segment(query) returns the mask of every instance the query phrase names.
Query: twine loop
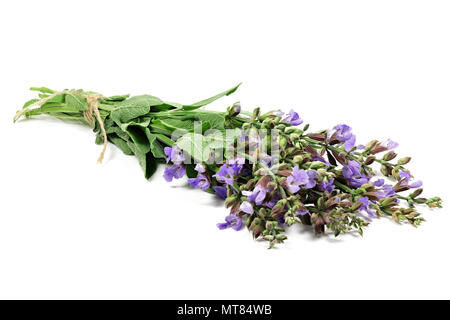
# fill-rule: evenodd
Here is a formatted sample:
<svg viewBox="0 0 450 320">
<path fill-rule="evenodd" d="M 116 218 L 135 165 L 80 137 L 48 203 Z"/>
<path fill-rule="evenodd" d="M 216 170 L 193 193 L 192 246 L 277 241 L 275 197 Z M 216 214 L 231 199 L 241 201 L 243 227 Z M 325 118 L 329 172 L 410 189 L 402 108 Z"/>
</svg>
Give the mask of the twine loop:
<svg viewBox="0 0 450 320">
<path fill-rule="evenodd" d="M 23 109 L 18 111 L 17 112 L 13 120 L 16 121 L 24 114 L 32 109 L 33 107 L 42 105 L 49 100 L 59 95 L 66 94 L 74 94 L 86 99 L 88 107 L 88 110 L 83 111 L 83 115 L 84 119 L 89 125 L 94 126 L 96 117 L 99 124 L 104 140 L 103 148 L 101 153 L 97 161 L 98 163 L 102 163 L 106 151 L 107 143 L 107 136 L 103 121 L 100 114 L 99 107 L 100 101 L 104 96 L 100 94 L 84 94 L 74 90 L 65 90 L 56 92 L 40 100 L 35 102 Z"/>
</svg>

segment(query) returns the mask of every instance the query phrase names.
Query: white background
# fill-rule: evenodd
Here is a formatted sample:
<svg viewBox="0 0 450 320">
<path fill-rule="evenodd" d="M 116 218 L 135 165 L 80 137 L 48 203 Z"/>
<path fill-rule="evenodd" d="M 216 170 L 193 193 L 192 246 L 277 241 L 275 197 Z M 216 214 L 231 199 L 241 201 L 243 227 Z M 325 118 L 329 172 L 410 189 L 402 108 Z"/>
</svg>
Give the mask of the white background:
<svg viewBox="0 0 450 320">
<path fill-rule="evenodd" d="M 95 163 L 101 148 L 94 144 L 94 136 L 89 128 L 45 118 L 12 123 L 12 116 L 33 94 L 27 91 L 30 86 L 46 86 L 57 89 L 80 88 L 98 91 L 106 95 L 149 93 L 171 101 L 191 103 L 243 82 L 241 88 L 232 96 L 218 101 L 211 107 L 219 111 L 238 99 L 247 110 L 259 105 L 265 110 L 295 108 L 316 131 L 340 123 L 350 123 L 362 144 L 370 140 L 391 138 L 400 143 L 399 153 L 414 156 L 410 168 L 425 184 L 426 196 L 438 195 L 448 201 L 448 138 L 450 91 L 450 3 L 446 1 L 134 1 L 79 1 L 2 1 L 0 12 L 1 48 L 0 55 L 2 99 L 0 114 L 1 155 L 0 162 L 0 298 L 127 298 L 146 299 L 179 298 L 183 299 L 220 298 L 240 299 L 365 298 L 450 298 L 450 267 L 448 226 L 450 219 L 447 202 L 442 210 L 423 210 L 427 221 L 422 227 L 400 226 L 386 219 L 377 220 L 367 229 L 363 238 L 352 236 L 314 238 L 309 229 L 295 228 L 289 231 L 289 242 L 275 250 L 266 250 L 266 243 L 254 242 L 248 232 L 218 231 L 215 225 L 227 214 L 222 204 L 211 195 L 187 188 L 185 181 L 168 184 L 162 179 L 162 167 L 149 182 L 145 181 L 136 160 L 110 145 L 103 166 Z"/>
</svg>

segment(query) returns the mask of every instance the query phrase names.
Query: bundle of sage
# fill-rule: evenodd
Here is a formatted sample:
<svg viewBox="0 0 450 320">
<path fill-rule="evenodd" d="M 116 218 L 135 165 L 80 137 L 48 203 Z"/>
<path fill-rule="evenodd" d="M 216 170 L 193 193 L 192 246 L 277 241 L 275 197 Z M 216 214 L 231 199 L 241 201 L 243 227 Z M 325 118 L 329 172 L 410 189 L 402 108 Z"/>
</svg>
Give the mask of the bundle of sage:
<svg viewBox="0 0 450 320">
<path fill-rule="evenodd" d="M 394 150 L 398 144 L 391 140 L 383 141 L 374 140 L 364 145 L 356 144 L 356 137 L 348 125 L 340 124 L 333 128 L 309 133 L 309 125 L 300 126 L 304 122 L 293 109 L 288 114 L 277 110 L 262 113 L 258 107 L 251 112 L 243 111 L 239 103 L 235 103 L 223 112 L 208 111 L 200 108 L 237 90 L 238 85 L 210 98 L 191 104 L 169 102 L 151 95 L 130 96 L 120 95 L 107 97 L 91 91 L 75 90 L 56 91 L 43 87 L 30 89 L 39 92 L 39 98 L 29 100 L 14 118 L 15 122 L 22 116 L 29 117 L 44 114 L 58 118 L 79 121 L 91 126 L 96 134 L 96 143 L 104 145 L 98 162 L 103 160 L 107 142 L 114 144 L 127 155 L 134 155 L 143 169 L 145 178 L 149 179 L 156 171 L 157 163 L 166 163 L 164 177 L 168 182 L 186 176 L 191 187 L 215 194 L 223 199 L 230 212 L 223 223 L 218 223 L 218 228 L 239 230 L 245 225 L 255 238 L 268 241 L 270 248 L 287 239 L 285 228 L 297 223 L 310 225 L 316 234 L 332 233 L 336 236 L 353 231 L 361 233 L 374 217 L 388 216 L 399 223 L 406 222 L 418 227 L 424 220 L 416 209 L 417 205 L 425 205 L 431 208 L 442 206 L 440 197 L 425 198 L 420 196 L 423 190 L 421 181 L 415 181 L 406 166 L 410 161 L 410 157 L 398 158 Z M 379 166 L 380 175 L 376 172 L 375 165 Z"/>
</svg>

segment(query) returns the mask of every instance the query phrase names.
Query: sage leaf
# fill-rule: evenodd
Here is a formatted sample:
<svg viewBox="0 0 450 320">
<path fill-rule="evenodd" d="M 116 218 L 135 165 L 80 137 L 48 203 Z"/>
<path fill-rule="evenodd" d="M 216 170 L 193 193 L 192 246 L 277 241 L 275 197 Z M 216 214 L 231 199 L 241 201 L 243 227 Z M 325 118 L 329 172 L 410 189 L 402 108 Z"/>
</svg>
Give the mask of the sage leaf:
<svg viewBox="0 0 450 320">
<path fill-rule="evenodd" d="M 50 89 L 46 87 L 31 87 L 30 90 L 33 91 L 37 91 L 43 93 L 51 94 L 55 93 L 55 91 Z"/>
<path fill-rule="evenodd" d="M 111 112 L 111 116 L 113 120 L 117 123 L 123 123 L 128 122 L 141 116 L 147 115 L 150 111 L 150 107 L 153 106 L 163 104 L 162 100 L 156 97 L 149 95 L 142 95 L 140 96 L 136 96 L 123 101 L 121 103 L 117 104 L 117 108 Z"/>
<path fill-rule="evenodd" d="M 83 111 L 88 110 L 88 107 L 86 99 L 75 94 L 71 93 L 66 93 L 65 96 L 65 103 L 67 107 L 67 108 L 71 109 L 75 111 Z"/>
<path fill-rule="evenodd" d="M 129 155 L 134 155 L 134 152 L 131 150 L 126 141 L 125 141 L 116 135 L 114 134 L 110 135 L 108 135 L 108 140 L 110 141 L 120 149 L 121 149 L 124 154 Z"/>
<path fill-rule="evenodd" d="M 157 135 L 149 133 L 151 132 L 149 131 L 147 132 L 149 132 L 148 136 L 150 144 L 150 148 L 152 153 L 155 158 L 165 159 L 166 157 L 163 146 L 161 144 L 157 139 Z"/>
<path fill-rule="evenodd" d="M 194 110 L 204 106 L 211 103 L 220 98 L 224 96 L 227 96 L 235 92 L 241 84 L 241 83 L 234 87 L 225 91 L 214 96 L 189 105 L 184 105 L 181 109 L 188 110 Z"/>
<path fill-rule="evenodd" d="M 149 152 L 150 150 L 150 144 L 146 131 L 147 128 L 140 127 L 142 126 L 131 125 L 130 127 L 129 125 L 126 131 L 129 135 L 133 141 L 136 147 L 140 152 L 145 153 Z"/>
</svg>

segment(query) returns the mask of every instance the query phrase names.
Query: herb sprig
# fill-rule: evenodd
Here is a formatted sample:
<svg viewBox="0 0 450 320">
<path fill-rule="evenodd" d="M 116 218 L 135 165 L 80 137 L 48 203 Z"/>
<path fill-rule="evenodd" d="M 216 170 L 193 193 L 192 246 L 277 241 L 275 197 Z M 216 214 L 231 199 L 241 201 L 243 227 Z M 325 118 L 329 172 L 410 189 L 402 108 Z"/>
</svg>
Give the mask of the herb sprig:
<svg viewBox="0 0 450 320">
<path fill-rule="evenodd" d="M 96 134 L 96 143 L 105 145 L 98 161 L 102 160 L 107 141 L 113 143 L 127 155 L 136 156 L 147 180 L 154 174 L 158 163 L 167 163 L 163 178 L 169 181 L 187 176 L 191 186 L 220 196 L 231 213 L 218 225 L 219 229 L 232 228 L 238 231 L 245 225 L 254 237 L 266 240 L 271 248 L 287 239 L 285 228 L 297 223 L 311 225 L 316 234 L 323 234 L 329 229 L 335 236 L 352 231 L 362 234 L 373 218 L 387 216 L 399 223 L 406 222 L 418 227 L 424 220 L 416 209 L 419 204 L 432 208 L 441 207 L 443 201 L 438 197 L 428 198 L 422 197 L 422 181 L 415 181 L 406 166 L 411 161 L 410 156 L 398 159 L 394 150 L 398 144 L 390 140 L 382 142 L 374 140 L 364 145 L 356 145 L 356 137 L 348 125 L 338 125 L 331 129 L 309 133 L 309 124 L 299 128 L 303 121 L 293 109 L 287 114 L 277 110 L 261 114 L 259 107 L 250 112 L 242 111 L 239 103 L 235 103 L 223 112 L 208 111 L 200 108 L 237 90 L 238 85 L 210 98 L 191 104 L 172 103 L 151 95 L 130 96 L 120 95 L 107 97 L 91 91 L 77 90 L 56 91 L 43 87 L 30 89 L 39 93 L 39 97 L 26 102 L 13 120 L 45 114 L 58 118 L 80 121 L 91 126 Z M 379 165 L 382 178 L 377 177 L 374 164 Z"/>
</svg>

